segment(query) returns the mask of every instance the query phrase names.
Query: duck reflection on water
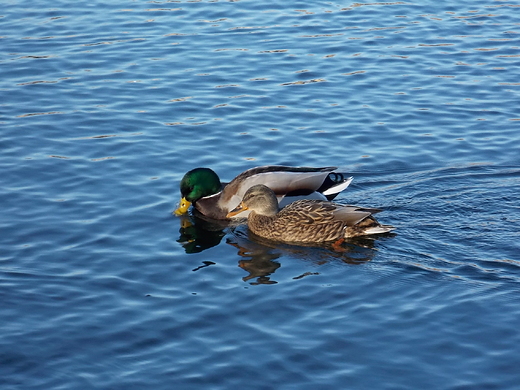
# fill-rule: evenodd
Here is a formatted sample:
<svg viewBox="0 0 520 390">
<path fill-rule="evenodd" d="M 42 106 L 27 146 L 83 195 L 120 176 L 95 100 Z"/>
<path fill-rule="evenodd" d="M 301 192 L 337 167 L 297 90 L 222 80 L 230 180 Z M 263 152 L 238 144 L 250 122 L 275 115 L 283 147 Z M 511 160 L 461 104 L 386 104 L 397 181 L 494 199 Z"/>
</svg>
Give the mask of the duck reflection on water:
<svg viewBox="0 0 520 390">
<path fill-rule="evenodd" d="M 187 254 L 199 253 L 203 251 L 218 245 L 226 234 L 224 230 L 228 227 L 229 223 L 228 221 L 213 220 L 205 218 L 201 215 L 191 215 L 187 214 L 179 217 L 180 219 L 180 227 L 179 231 L 180 235 L 176 242 L 181 244 Z"/>
<path fill-rule="evenodd" d="M 354 265 L 365 263 L 373 259 L 376 252 L 374 248 L 376 238 L 367 238 L 351 240 L 342 244 L 343 250 L 339 252 L 333 249 L 333 244 L 324 244 L 320 246 L 312 245 L 306 246 L 285 244 L 267 240 L 255 235 L 243 227 L 233 229 L 233 234 L 226 239 L 226 243 L 237 248 L 237 254 L 244 259 L 239 260 L 239 267 L 250 274 L 242 278 L 245 282 L 257 278 L 256 282 L 250 284 L 271 284 L 278 283 L 272 280 L 272 274 L 282 265 L 276 260 L 281 257 L 294 258 L 312 263 L 316 267 L 331 262 L 341 262 Z M 296 280 L 313 275 L 319 275 L 319 272 L 306 272 L 300 275 L 295 275 L 292 279 Z"/>
<path fill-rule="evenodd" d="M 357 237 L 346 240 L 341 246 L 340 250 L 331 243 L 294 245 L 272 241 L 258 236 L 248 230 L 245 219 L 241 221 L 231 221 L 214 220 L 195 212 L 194 214 L 181 216 L 180 235 L 177 241 L 183 246 L 186 253 L 191 254 L 198 253 L 219 245 L 224 237 L 226 237 L 226 243 L 237 248 L 237 253 L 240 258 L 237 265 L 249 274 L 241 279 L 253 285 L 279 283 L 274 280 L 272 275 L 281 267 L 281 263 L 277 260 L 282 257 L 294 258 L 308 262 L 318 266 L 332 261 L 355 265 L 364 263 L 372 260 L 376 252 L 375 245 L 376 241 L 384 238 L 379 236 Z M 319 275 L 319 272 L 306 272 L 300 275 L 294 275 L 294 280 L 313 275 Z"/>
</svg>

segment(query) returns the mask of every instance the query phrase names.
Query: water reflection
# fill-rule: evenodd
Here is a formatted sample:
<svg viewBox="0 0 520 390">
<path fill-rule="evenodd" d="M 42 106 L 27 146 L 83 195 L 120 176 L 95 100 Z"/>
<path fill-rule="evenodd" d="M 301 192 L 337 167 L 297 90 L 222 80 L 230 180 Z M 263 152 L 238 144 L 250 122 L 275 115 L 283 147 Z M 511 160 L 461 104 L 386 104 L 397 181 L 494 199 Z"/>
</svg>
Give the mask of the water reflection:
<svg viewBox="0 0 520 390">
<path fill-rule="evenodd" d="M 245 259 L 243 259 L 238 261 L 238 266 L 250 274 L 241 279 L 246 282 L 256 278 L 256 282 L 254 281 L 250 283 L 251 285 L 268 284 L 275 284 L 278 282 L 271 280 L 270 275 L 274 273 L 281 265 L 279 262 L 273 261 L 281 257 L 282 253 L 262 246 L 249 246 L 249 248 L 242 246 L 230 239 L 227 239 L 226 243 L 230 245 L 235 246 L 238 250 L 237 254 Z"/>
<path fill-rule="evenodd" d="M 228 225 L 226 221 L 210 220 L 205 218 L 201 215 L 184 215 L 179 217 L 180 219 L 180 227 L 179 231 L 180 235 L 177 240 L 184 248 L 186 253 L 190 254 L 197 253 L 218 245 L 226 234 L 224 230 Z"/>
<path fill-rule="evenodd" d="M 316 265 L 322 265 L 334 261 L 349 264 L 360 264 L 372 260 L 376 252 L 374 248 L 375 238 L 363 238 L 346 242 L 342 246 L 340 251 L 334 250 L 330 244 L 324 244 L 320 246 L 297 246 L 269 241 L 253 234 L 244 227 L 233 229 L 233 234 L 226 239 L 226 243 L 239 249 L 237 253 L 242 259 L 238 262 L 238 266 L 250 274 L 243 278 L 246 281 L 257 278 L 251 285 L 279 283 L 271 276 L 283 265 L 275 260 L 281 257 L 291 257 L 310 262 Z M 316 272 L 305 272 L 304 274 L 294 275 L 293 280 L 301 279 L 307 276 L 320 274 Z"/>
<path fill-rule="evenodd" d="M 343 242 L 339 250 L 330 244 L 312 245 L 293 245 L 271 241 L 255 235 L 248 230 L 244 220 L 237 222 L 233 222 L 210 219 L 198 213 L 180 216 L 179 242 L 188 254 L 198 253 L 218 245 L 227 234 L 226 244 L 236 247 L 239 258 L 238 266 L 249 274 L 241 279 L 253 285 L 279 283 L 273 279 L 273 274 L 283 265 L 277 259 L 284 257 L 296 258 L 319 266 L 333 261 L 349 264 L 361 264 L 372 260 L 376 252 L 375 243 L 379 236 L 359 237 Z M 294 275 L 294 280 L 319 273 L 306 272 L 300 275 Z M 215 264 L 211 262 L 205 262 L 205 264 L 195 270 Z"/>
</svg>

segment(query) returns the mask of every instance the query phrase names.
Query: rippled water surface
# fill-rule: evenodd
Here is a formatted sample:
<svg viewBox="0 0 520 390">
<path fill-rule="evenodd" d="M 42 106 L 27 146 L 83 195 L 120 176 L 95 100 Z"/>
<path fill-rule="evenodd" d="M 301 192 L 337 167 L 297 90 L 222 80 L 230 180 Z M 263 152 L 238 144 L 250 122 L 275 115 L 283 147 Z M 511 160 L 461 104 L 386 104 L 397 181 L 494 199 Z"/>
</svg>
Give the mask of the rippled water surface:
<svg viewBox="0 0 520 390">
<path fill-rule="evenodd" d="M 511 1 L 338 2 L 166 1 L 53 2 L 5 0 L 0 15 L 0 200 L 2 207 L 0 222 L 0 385 L 4 389 L 515 389 L 520 381 L 520 242 L 520 105 L 520 42 L 519 5 Z M 344 254 L 323 247 L 311 248 L 269 244 L 250 237 L 244 227 L 226 228 L 199 220 L 170 215 L 179 200 L 179 181 L 188 169 L 209 165 L 226 181 L 249 167 L 269 164 L 339 166 L 356 178 L 337 201 L 385 209 L 378 220 L 398 227 L 393 235 L 346 242 Z"/>
</svg>

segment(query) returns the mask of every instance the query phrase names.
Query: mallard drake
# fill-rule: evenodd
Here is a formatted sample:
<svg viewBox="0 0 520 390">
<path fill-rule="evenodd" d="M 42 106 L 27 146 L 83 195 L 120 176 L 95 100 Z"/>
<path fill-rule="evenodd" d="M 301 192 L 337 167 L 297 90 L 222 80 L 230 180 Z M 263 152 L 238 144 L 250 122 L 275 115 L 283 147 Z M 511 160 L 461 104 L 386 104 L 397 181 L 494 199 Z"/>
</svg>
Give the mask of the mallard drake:
<svg viewBox="0 0 520 390">
<path fill-rule="evenodd" d="M 227 214 L 228 218 L 247 210 L 251 211 L 248 217 L 248 228 L 256 235 L 269 239 L 278 241 L 300 243 L 318 243 L 332 241 L 341 241 L 345 238 L 390 232 L 395 227 L 388 225 L 381 225 L 372 215 L 383 210 L 377 209 L 343 205 L 327 201 L 315 200 L 298 200 L 286 206 L 280 210 L 278 204 L 275 193 L 263 184 L 251 186 L 245 194 L 241 203 Z"/>
<path fill-rule="evenodd" d="M 347 188 L 353 178 L 336 171 L 337 167 L 323 167 L 319 168 L 307 167 L 263 166 L 247 170 L 240 174 L 228 184 L 222 184 L 217 174 L 209 168 L 196 168 L 186 173 L 180 183 L 181 198 L 180 205 L 173 213 L 177 215 L 186 214 L 191 204 L 202 214 L 213 219 L 228 219 L 227 214 L 240 203 L 246 191 L 254 185 L 263 184 L 269 187 L 275 192 L 279 202 L 285 198 L 301 195 L 331 200 L 340 192 Z M 286 200 L 283 204 L 291 202 Z"/>
</svg>

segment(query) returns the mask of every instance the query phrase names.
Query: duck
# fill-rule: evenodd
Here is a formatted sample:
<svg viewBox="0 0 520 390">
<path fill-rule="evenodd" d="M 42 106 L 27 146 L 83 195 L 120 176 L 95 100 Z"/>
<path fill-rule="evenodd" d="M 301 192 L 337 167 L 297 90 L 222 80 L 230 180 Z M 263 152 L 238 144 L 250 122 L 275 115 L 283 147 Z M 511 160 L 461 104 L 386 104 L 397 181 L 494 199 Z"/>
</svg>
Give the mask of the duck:
<svg viewBox="0 0 520 390">
<path fill-rule="evenodd" d="M 247 221 L 248 229 L 256 235 L 266 239 L 288 243 L 321 243 L 332 242 L 336 245 L 340 244 L 347 238 L 391 232 L 396 227 L 380 224 L 372 215 L 382 211 L 381 209 L 360 207 L 340 204 L 328 201 L 303 199 L 293 202 L 280 210 L 275 193 L 265 185 L 260 184 L 251 187 L 247 190 L 240 204 L 228 213 L 228 218 L 239 214 L 246 210 L 250 210 Z"/>
<path fill-rule="evenodd" d="M 277 165 L 253 167 L 241 173 L 230 182 L 222 184 L 220 178 L 212 169 L 203 167 L 193 169 L 186 173 L 180 183 L 181 200 L 179 207 L 173 212 L 177 217 L 187 213 L 192 204 L 196 211 L 206 217 L 219 220 L 226 220 L 238 218 L 247 218 L 247 213 L 237 217 L 228 217 L 228 213 L 240 204 L 244 195 L 249 188 L 258 184 L 263 184 L 274 191 L 278 200 L 283 206 L 293 201 L 298 196 L 317 199 L 328 200 L 334 199 L 339 193 L 347 188 L 353 179 L 345 174 L 337 171 L 338 167 L 293 167 Z"/>
</svg>

